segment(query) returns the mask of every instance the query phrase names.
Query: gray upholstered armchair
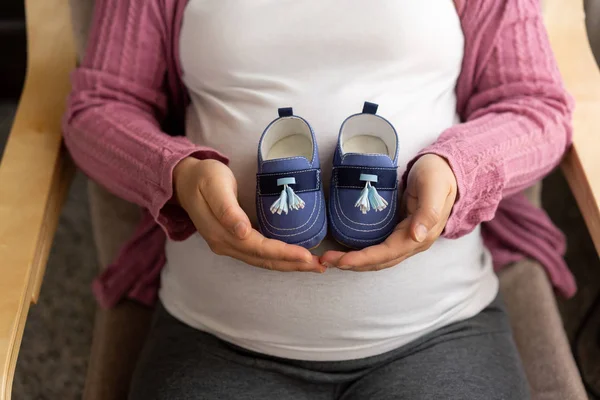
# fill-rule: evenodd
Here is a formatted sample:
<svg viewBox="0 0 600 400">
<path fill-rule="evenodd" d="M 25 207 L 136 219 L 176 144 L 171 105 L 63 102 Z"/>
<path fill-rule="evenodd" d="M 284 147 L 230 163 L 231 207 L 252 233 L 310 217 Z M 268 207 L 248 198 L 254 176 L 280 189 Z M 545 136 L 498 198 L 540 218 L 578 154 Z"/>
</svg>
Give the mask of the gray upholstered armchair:
<svg viewBox="0 0 600 400">
<path fill-rule="evenodd" d="M 48 253 L 62 204 L 72 175 L 73 167 L 61 144 L 60 120 L 69 86 L 68 74 L 84 51 L 87 29 L 91 17 L 93 0 L 71 0 L 70 5 L 64 0 L 26 0 L 29 51 L 27 80 L 0 170 L 0 400 L 10 398 L 13 373 L 30 304 L 36 302 Z M 594 133 L 600 126 L 600 75 L 589 47 L 584 21 L 583 0 L 544 0 L 544 11 L 552 43 L 568 87 L 578 103 L 575 119 L 575 145 L 563 161 L 563 169 L 584 216 L 597 249 L 600 249 L 600 159 Z M 515 337 L 535 399 L 585 399 L 586 395 L 566 338 L 551 286 L 542 268 L 534 261 L 523 261 L 507 268 L 500 274 L 501 288 L 508 306 Z M 126 301 L 110 311 L 98 309 L 84 399 L 125 399 L 129 380 L 148 327 L 152 310 Z M 106 266 L 132 231 L 139 216 L 138 208 L 115 197 L 91 181 L 89 195 L 95 239 L 101 268 Z M 600 42 L 600 18 L 587 21 L 597 32 L 593 39 Z M 529 190 L 530 199 L 539 206 L 540 185 Z M 590 0 L 589 8 L 596 7 L 600 16 L 600 1 Z"/>
</svg>

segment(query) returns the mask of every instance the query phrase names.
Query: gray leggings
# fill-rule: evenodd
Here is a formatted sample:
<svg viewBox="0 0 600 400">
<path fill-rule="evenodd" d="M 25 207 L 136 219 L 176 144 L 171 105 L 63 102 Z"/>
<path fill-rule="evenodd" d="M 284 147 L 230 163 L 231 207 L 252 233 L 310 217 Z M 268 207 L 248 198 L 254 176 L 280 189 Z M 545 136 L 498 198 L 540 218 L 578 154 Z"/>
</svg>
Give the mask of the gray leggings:
<svg viewBox="0 0 600 400">
<path fill-rule="evenodd" d="M 164 400 L 195 399 L 244 400 L 249 399 L 272 400 L 374 400 L 393 399 L 428 400 L 445 399 L 520 400 L 529 398 L 528 387 L 501 299 L 497 298 L 490 306 L 473 318 L 447 326 L 393 351 L 377 356 L 356 360 L 336 362 L 318 362 L 281 359 L 245 350 L 183 324 L 170 315 L 163 307 L 159 306 L 146 344 L 138 364 L 131 386 L 130 400 Z"/>
</svg>

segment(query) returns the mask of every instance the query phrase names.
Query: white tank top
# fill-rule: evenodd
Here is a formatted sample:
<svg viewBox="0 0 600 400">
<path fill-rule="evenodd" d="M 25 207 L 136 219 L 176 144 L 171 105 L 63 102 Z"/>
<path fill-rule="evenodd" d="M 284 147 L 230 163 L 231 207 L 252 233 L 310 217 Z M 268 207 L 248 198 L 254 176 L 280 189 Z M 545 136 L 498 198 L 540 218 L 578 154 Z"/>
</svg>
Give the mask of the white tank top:
<svg viewBox="0 0 600 400">
<path fill-rule="evenodd" d="M 399 134 L 399 172 L 418 151 L 435 141 L 442 131 L 457 123 L 455 87 L 463 56 L 463 34 L 452 0 L 383 0 L 375 2 L 360 0 L 314 0 L 292 1 L 270 0 L 190 0 L 186 7 L 180 40 L 180 53 L 184 81 L 193 100 L 187 111 L 187 135 L 193 142 L 215 148 L 231 158 L 230 166 L 238 181 L 240 203 L 254 222 L 258 139 L 267 124 L 276 117 L 277 107 L 293 106 L 295 113 L 310 121 L 316 133 L 326 183 L 340 125 L 347 116 L 360 111 L 365 99 L 380 104 L 379 113 L 394 124 Z M 412 257 L 399 265 L 380 272 L 357 273 L 331 269 L 324 273 L 283 273 L 258 269 L 233 259 L 213 254 L 198 233 L 183 242 L 167 242 L 167 264 L 162 275 L 161 299 L 168 311 L 185 323 L 250 350 L 286 358 L 310 360 L 343 360 L 375 356 L 403 345 L 431 331 L 479 313 L 497 295 L 498 283 L 478 229 L 457 240 L 440 239 L 427 251 Z M 332 245 L 327 239 L 321 247 Z"/>
</svg>

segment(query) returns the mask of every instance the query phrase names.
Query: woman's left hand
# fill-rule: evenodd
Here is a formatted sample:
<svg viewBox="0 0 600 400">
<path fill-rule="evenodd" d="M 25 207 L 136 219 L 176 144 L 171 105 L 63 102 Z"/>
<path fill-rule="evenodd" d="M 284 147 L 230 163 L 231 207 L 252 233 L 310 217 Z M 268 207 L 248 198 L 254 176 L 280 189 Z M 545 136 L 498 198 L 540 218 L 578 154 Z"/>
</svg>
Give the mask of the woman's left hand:
<svg viewBox="0 0 600 400">
<path fill-rule="evenodd" d="M 445 159 L 434 154 L 427 154 L 422 156 L 413 164 L 407 179 L 407 186 L 404 191 L 402 200 L 403 208 L 406 218 L 399 223 L 393 232 L 385 241 L 378 245 L 371 246 L 359 251 L 344 252 L 336 251 L 328 251 L 319 259 L 324 266 L 356 271 L 377 271 L 394 266 L 411 256 L 426 250 L 431 246 L 443 231 L 456 199 L 457 191 L 457 184 L 455 175 Z"/>
</svg>

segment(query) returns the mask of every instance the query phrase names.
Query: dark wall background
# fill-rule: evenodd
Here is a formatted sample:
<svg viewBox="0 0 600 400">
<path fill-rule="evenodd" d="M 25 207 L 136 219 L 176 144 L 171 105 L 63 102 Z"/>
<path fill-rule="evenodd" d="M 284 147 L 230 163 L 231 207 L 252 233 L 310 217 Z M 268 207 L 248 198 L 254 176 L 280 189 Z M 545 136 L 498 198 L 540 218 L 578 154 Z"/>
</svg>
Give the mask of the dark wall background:
<svg viewBox="0 0 600 400">
<path fill-rule="evenodd" d="M 16 100 L 20 95 L 24 81 L 26 65 L 26 35 L 24 11 L 24 5 L 23 0 L 0 0 L 0 100 Z"/>
</svg>

